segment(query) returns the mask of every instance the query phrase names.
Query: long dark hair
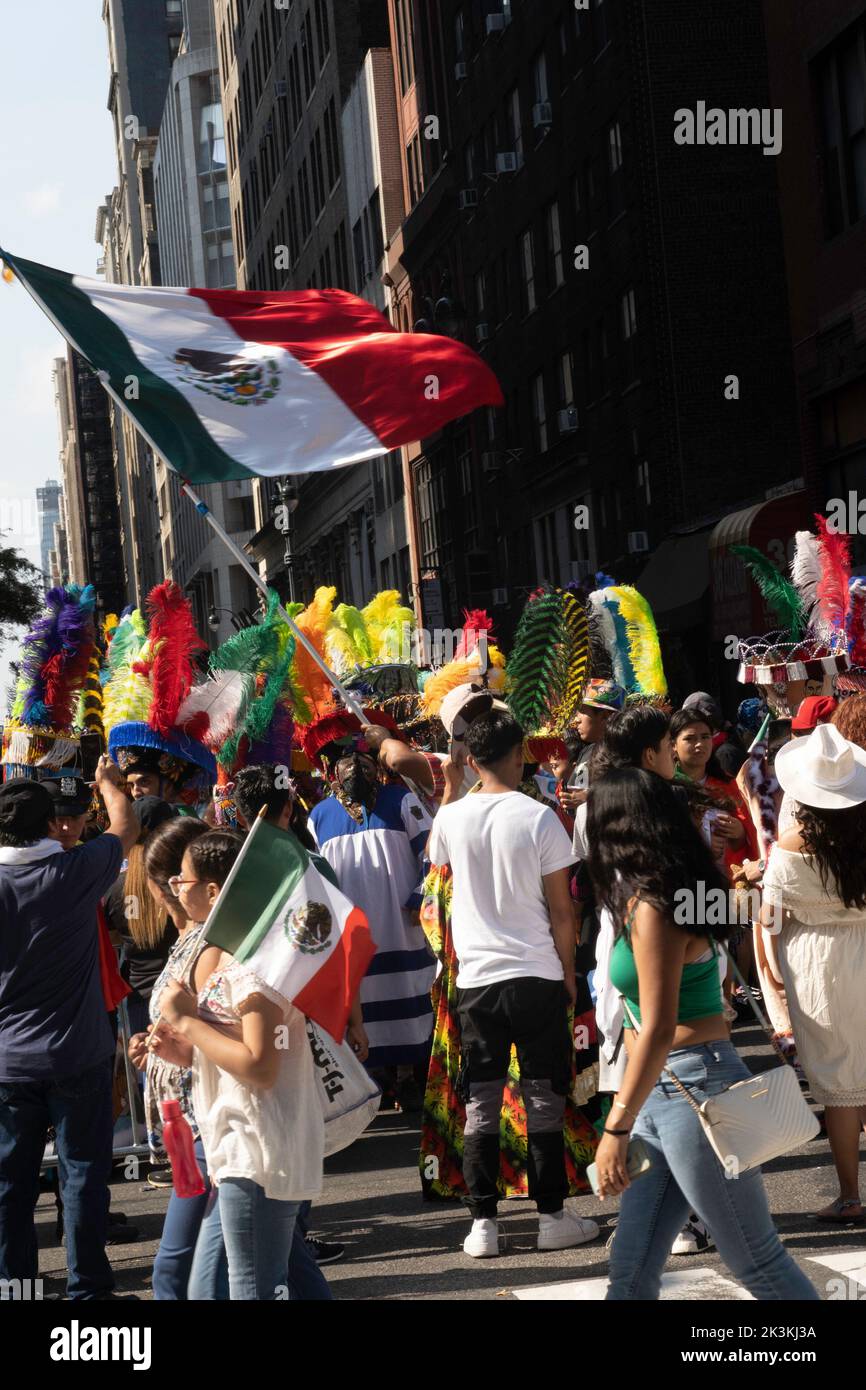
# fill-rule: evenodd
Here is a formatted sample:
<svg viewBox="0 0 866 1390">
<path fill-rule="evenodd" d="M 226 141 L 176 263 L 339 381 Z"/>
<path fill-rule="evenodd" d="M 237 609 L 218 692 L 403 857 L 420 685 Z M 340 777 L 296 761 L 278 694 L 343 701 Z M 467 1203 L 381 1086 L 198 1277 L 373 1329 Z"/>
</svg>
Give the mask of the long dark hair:
<svg viewBox="0 0 866 1390">
<path fill-rule="evenodd" d="M 727 903 L 728 883 L 716 864 L 709 847 L 691 821 L 680 800 L 665 780 L 642 769 L 612 769 L 594 785 L 588 804 L 587 838 L 590 849 L 588 865 L 598 905 L 608 908 L 616 923 L 622 924 L 631 898 L 649 903 L 689 934 L 725 939 L 732 929 L 727 920 L 718 924 L 681 921 L 681 893 L 692 893 L 694 902 L 705 902 L 710 891 L 722 889 Z"/>
<path fill-rule="evenodd" d="M 847 908 L 866 908 L 866 860 L 863 849 L 866 838 L 866 802 L 849 808 L 835 809 L 814 808 L 799 804 L 797 810 L 797 817 L 801 830 L 805 851 L 815 858 L 824 891 L 832 893 L 834 889 Z"/>
<path fill-rule="evenodd" d="M 591 771 L 593 783 L 615 768 L 639 767 L 643 753 L 649 748 L 657 749 L 668 732 L 670 724 L 668 716 L 659 708 L 647 704 L 630 707 L 612 716 L 608 721 L 592 762 Z"/>
</svg>

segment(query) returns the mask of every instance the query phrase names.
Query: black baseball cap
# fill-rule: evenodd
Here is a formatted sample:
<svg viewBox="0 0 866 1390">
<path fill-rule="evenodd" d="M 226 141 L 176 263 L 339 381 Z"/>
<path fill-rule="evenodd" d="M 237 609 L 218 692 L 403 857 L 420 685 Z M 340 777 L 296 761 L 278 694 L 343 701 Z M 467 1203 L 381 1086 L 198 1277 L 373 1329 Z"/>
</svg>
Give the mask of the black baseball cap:
<svg viewBox="0 0 866 1390">
<path fill-rule="evenodd" d="M 53 804 L 52 815 L 63 814 L 76 816 L 84 814 L 90 809 L 92 797 L 88 784 L 75 775 L 61 775 L 56 778 L 42 780 L 41 784 L 48 792 Z"/>
<path fill-rule="evenodd" d="M 132 810 L 139 823 L 143 834 L 149 833 L 177 814 L 176 808 L 165 800 L 155 796 L 146 796 L 132 801 Z"/>
<path fill-rule="evenodd" d="M 0 833 L 5 832 L 21 840 L 36 839 L 47 833 L 47 821 L 53 816 L 54 803 L 44 784 L 27 778 L 15 778 L 0 784 Z"/>
</svg>

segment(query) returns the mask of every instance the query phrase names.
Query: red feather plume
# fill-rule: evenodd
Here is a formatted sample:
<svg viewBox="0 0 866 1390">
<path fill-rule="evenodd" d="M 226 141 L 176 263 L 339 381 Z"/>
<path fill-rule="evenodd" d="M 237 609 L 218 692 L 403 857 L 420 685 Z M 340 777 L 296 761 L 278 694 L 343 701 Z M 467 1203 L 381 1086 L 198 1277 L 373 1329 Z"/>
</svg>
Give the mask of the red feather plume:
<svg viewBox="0 0 866 1390">
<path fill-rule="evenodd" d="M 152 677 L 153 697 L 148 721 L 151 728 L 166 737 L 174 725 L 180 706 L 190 691 L 193 681 L 193 656 L 207 648 L 195 629 L 190 605 L 179 586 L 172 581 L 166 581 L 153 589 L 148 598 L 151 649 L 153 654 Z"/>
<path fill-rule="evenodd" d="M 821 575 L 817 585 L 817 594 L 819 611 L 823 624 L 832 631 L 844 630 L 850 607 L 849 579 L 851 566 L 849 537 L 846 533 L 829 530 L 826 517 L 815 515 L 821 565 Z"/>
<path fill-rule="evenodd" d="M 461 639 L 454 653 L 454 659 L 466 658 L 478 644 L 479 634 L 483 632 L 488 633 L 488 638 L 492 641 L 493 619 L 483 610 L 464 610 L 464 625 Z"/>
<path fill-rule="evenodd" d="M 866 584 L 856 580 L 851 589 L 851 605 L 849 617 L 849 653 L 851 665 L 856 668 L 866 668 Z"/>
</svg>

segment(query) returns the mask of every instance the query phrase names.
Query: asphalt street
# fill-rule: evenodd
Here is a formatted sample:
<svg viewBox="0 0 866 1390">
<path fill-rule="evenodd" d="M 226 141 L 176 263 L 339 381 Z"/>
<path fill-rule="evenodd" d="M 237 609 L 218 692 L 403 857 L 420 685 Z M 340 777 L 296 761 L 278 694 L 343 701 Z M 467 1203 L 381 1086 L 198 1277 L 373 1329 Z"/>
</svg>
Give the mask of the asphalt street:
<svg viewBox="0 0 866 1390">
<path fill-rule="evenodd" d="M 537 1221 L 533 1204 L 516 1200 L 503 1203 L 500 1211 L 501 1257 L 482 1261 L 466 1258 L 461 1247 L 469 1220 L 459 1203 L 423 1201 L 416 1164 L 419 1138 L 417 1118 L 384 1111 L 354 1146 L 327 1161 L 323 1195 L 313 1208 L 313 1232 L 346 1245 L 346 1259 L 326 1270 L 336 1300 L 602 1298 L 607 1265 L 606 1241 L 616 1214 L 615 1204 L 590 1197 L 575 1199 L 575 1210 L 600 1222 L 601 1238 L 578 1249 L 543 1254 L 535 1248 Z M 866 1227 L 833 1228 L 816 1224 L 810 1215 L 835 1197 L 838 1191 L 827 1141 L 820 1138 L 764 1168 L 771 1209 L 786 1246 L 826 1298 L 839 1298 L 847 1281 L 848 1297 L 866 1298 Z M 110 1253 L 119 1291 L 151 1299 L 150 1275 L 168 1196 L 134 1177 L 127 1181 L 119 1171 L 112 1187 L 112 1208 L 123 1211 L 141 1233 L 136 1243 L 112 1247 Z M 670 1259 L 668 1269 L 675 1277 L 663 1298 L 739 1300 L 748 1296 L 729 1277 L 716 1252 Z M 37 1206 L 41 1271 L 48 1290 L 63 1290 L 64 1251 L 56 1242 L 53 1198 L 45 1193 Z M 758 1028 L 739 1027 L 733 1037 L 747 1063 L 757 1072 L 773 1058 Z"/>
</svg>

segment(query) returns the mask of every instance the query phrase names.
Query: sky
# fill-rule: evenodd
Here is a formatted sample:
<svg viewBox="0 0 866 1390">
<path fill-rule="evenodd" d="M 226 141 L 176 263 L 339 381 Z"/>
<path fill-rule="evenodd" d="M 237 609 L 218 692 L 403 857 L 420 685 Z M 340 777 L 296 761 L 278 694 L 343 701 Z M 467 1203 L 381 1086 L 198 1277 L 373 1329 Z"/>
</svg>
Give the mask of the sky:
<svg viewBox="0 0 866 1390">
<path fill-rule="evenodd" d="M 100 0 L 40 0 L 39 4 L 4 5 L 0 47 L 0 244 L 18 256 L 88 276 L 95 276 L 99 250 L 94 239 L 96 210 L 116 182 L 112 125 L 106 104 L 109 82 L 108 48 Z M 0 282 L 0 525 L 6 540 L 39 563 L 34 490 L 49 478 L 60 480 L 59 439 L 52 381 L 52 360 L 64 352 L 61 337 L 19 284 Z M 7 686 L 8 662 L 15 648 L 0 647 L 0 703 Z"/>
</svg>

